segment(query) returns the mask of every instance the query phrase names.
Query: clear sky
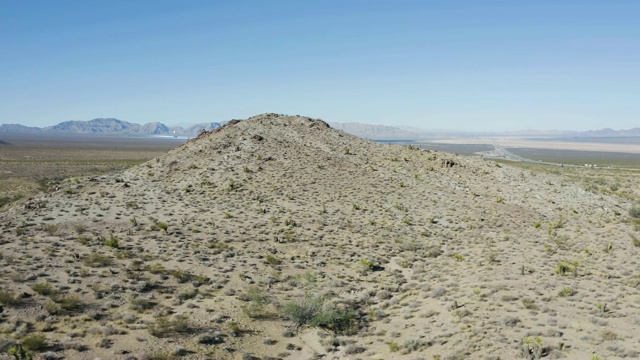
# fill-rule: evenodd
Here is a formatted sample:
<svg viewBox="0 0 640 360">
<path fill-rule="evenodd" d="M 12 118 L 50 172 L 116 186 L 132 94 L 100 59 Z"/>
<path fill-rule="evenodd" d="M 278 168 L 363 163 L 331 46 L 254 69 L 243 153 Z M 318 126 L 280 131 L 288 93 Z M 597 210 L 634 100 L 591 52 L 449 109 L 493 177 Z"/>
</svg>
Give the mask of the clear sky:
<svg viewBox="0 0 640 360">
<path fill-rule="evenodd" d="M 265 112 L 300 114 L 331 121 L 481 131 L 532 129 L 588 130 L 609 127 L 620 130 L 640 126 L 640 0 L 514 0 L 504 1 L 464 0 L 378 1 L 318 0 L 272 1 L 58 0 L 0 1 L 0 123 L 19 123 L 32 126 L 48 126 L 67 120 L 87 120 L 98 117 L 114 117 L 132 122 L 192 123 L 243 118 Z"/>
</svg>

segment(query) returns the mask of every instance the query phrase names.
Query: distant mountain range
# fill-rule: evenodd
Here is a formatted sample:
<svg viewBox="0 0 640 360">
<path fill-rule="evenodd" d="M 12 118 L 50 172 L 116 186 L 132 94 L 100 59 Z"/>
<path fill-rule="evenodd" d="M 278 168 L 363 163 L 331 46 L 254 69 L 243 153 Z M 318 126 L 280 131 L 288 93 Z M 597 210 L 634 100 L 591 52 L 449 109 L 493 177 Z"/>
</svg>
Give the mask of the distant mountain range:
<svg viewBox="0 0 640 360">
<path fill-rule="evenodd" d="M 360 137 L 377 140 L 415 140 L 428 137 L 453 136 L 521 136 L 544 137 L 629 137 L 640 136 L 640 128 L 638 127 L 627 130 L 615 130 L 608 128 L 599 130 L 579 131 L 554 131 L 525 130 L 509 132 L 488 132 L 484 133 L 447 130 L 425 130 L 417 128 L 398 127 L 356 123 L 329 123 L 334 128 Z M 157 122 L 149 123 L 142 125 L 113 118 L 98 118 L 88 121 L 65 121 L 56 125 L 42 128 L 36 127 L 30 127 L 18 124 L 0 124 L 0 133 L 66 133 L 89 134 L 138 135 L 157 135 L 191 137 L 197 136 L 200 131 L 205 130 L 209 131 L 224 125 L 228 121 L 201 123 L 189 126 L 170 126 Z"/>
<path fill-rule="evenodd" d="M 36 127 L 29 127 L 17 124 L 4 124 L 0 125 L 0 133 L 66 133 L 89 134 L 140 135 L 156 135 L 179 136 L 196 137 L 201 130 L 211 130 L 220 127 L 227 122 L 213 122 L 196 124 L 188 127 L 177 126 L 171 127 L 158 122 L 149 123 L 142 125 L 113 118 L 98 118 L 87 121 L 68 121 L 62 122 L 56 125 L 42 128 Z"/>
</svg>

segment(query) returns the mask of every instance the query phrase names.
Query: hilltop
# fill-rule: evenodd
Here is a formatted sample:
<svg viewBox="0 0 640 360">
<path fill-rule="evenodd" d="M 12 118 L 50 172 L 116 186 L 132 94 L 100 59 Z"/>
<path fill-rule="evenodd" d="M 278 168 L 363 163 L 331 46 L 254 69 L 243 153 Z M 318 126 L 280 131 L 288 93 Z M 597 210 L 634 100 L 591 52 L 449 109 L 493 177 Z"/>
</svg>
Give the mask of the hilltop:
<svg viewBox="0 0 640 360">
<path fill-rule="evenodd" d="M 0 354 L 16 342 L 33 345 L 35 334 L 43 334 L 47 344 L 37 348 L 71 358 L 156 358 L 165 357 L 251 359 L 417 359 L 421 358 L 472 359 L 551 358 L 638 357 L 640 293 L 636 258 L 638 254 L 637 225 L 628 215 L 632 204 L 604 194 L 594 194 L 559 177 L 501 165 L 491 161 L 426 150 L 417 147 L 375 143 L 334 129 L 321 120 L 298 116 L 263 114 L 207 131 L 165 155 L 118 173 L 68 181 L 37 197 L 19 202 L 0 214 L 0 265 L 3 271 L 0 277 Z"/>
</svg>

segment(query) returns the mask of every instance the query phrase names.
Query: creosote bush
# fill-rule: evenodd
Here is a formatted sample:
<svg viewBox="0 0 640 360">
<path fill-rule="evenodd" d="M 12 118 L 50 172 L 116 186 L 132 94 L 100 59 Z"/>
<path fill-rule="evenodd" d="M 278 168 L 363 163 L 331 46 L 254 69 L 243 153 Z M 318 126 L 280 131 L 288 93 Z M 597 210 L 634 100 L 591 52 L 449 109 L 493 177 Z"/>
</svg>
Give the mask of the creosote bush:
<svg viewBox="0 0 640 360">
<path fill-rule="evenodd" d="M 92 267 L 104 267 L 109 266 L 113 264 L 113 259 L 107 256 L 96 253 L 91 253 L 93 254 L 87 255 L 84 259 L 85 266 L 86 265 Z"/>
<path fill-rule="evenodd" d="M 305 325 L 331 330 L 335 334 L 354 335 L 358 330 L 358 315 L 355 310 L 347 308 L 341 308 L 328 300 L 326 296 L 317 296 L 307 295 L 297 301 L 286 303 L 282 308 L 282 312 L 285 317 L 294 323 L 296 330 Z"/>
<path fill-rule="evenodd" d="M 36 352 L 44 350 L 48 347 L 48 341 L 46 337 L 42 334 L 32 334 L 22 339 L 21 344 L 24 349 L 32 352 Z"/>
<path fill-rule="evenodd" d="M 54 295 L 58 292 L 57 291 L 50 283 L 46 282 L 40 282 L 42 283 L 37 283 L 33 285 L 32 284 L 32 289 L 37 293 L 41 295 L 48 296 Z"/>
<path fill-rule="evenodd" d="M 640 219 L 640 206 L 634 206 L 636 207 L 632 207 L 629 211 L 629 215 L 634 218 Z"/>
<path fill-rule="evenodd" d="M 161 317 L 156 320 L 156 323 L 149 326 L 149 330 L 150 334 L 156 337 L 163 338 L 178 335 L 188 334 L 194 331 L 193 326 L 189 322 L 187 317 L 182 315 L 178 315 L 171 319 L 165 317 Z"/>
<path fill-rule="evenodd" d="M 10 290 L 0 289 L 0 304 L 7 306 L 14 306 L 18 305 L 21 301 L 21 298 L 14 292 Z"/>
</svg>

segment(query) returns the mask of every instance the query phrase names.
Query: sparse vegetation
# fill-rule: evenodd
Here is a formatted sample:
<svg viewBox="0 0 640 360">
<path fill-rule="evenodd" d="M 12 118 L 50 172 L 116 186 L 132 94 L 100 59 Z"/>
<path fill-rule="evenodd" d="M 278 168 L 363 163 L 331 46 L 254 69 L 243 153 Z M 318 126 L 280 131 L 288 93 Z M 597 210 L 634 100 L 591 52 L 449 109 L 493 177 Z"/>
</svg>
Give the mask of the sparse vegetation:
<svg viewBox="0 0 640 360">
<path fill-rule="evenodd" d="M 194 332 L 195 330 L 194 326 L 191 324 L 186 316 L 177 315 L 172 318 L 165 317 L 161 317 L 157 318 L 155 323 L 149 326 L 149 333 L 155 337 L 164 338 L 172 336 L 177 336 L 190 334 Z"/>
<path fill-rule="evenodd" d="M 84 262 L 87 266 L 94 267 L 104 267 L 113 265 L 114 263 L 113 259 L 107 256 L 97 253 L 93 253 L 88 255 L 84 258 Z"/>
</svg>

